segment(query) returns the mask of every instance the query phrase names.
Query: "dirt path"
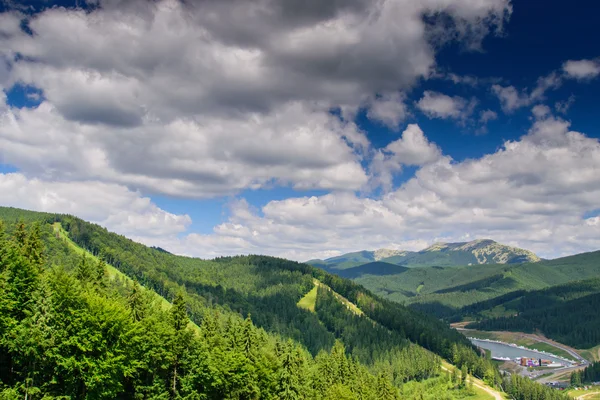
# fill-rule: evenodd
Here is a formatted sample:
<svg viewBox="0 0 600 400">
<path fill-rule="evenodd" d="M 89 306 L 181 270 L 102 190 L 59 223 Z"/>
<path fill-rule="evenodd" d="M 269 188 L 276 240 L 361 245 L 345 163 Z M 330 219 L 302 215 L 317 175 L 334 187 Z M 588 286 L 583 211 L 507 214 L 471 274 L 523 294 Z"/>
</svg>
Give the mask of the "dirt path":
<svg viewBox="0 0 600 400">
<path fill-rule="evenodd" d="M 577 400 L 582 400 L 587 398 L 587 397 L 595 395 L 600 394 L 600 390 L 599 392 L 595 392 L 587 393 L 581 396 L 574 398 Z"/>
<path fill-rule="evenodd" d="M 474 386 L 484 391 L 490 395 L 496 400 L 505 400 L 505 397 L 499 392 L 491 388 L 472 376 L 469 376 L 470 383 L 471 381 L 473 385 Z M 445 371 L 452 372 L 450 369 L 443 365 L 440 367 Z"/>
</svg>

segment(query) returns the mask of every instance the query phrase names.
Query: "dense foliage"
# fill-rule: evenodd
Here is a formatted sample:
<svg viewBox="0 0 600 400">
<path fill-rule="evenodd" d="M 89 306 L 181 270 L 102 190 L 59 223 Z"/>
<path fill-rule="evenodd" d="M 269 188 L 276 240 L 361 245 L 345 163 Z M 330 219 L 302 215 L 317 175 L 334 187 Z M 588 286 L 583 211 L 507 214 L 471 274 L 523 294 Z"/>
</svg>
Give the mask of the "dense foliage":
<svg viewBox="0 0 600 400">
<path fill-rule="evenodd" d="M 547 295 L 540 292 L 539 296 L 524 296 L 515 306 L 520 310 L 517 316 L 493 318 L 474 323 L 468 325 L 469 328 L 484 330 L 501 330 L 531 332 L 539 330 L 552 339 L 579 348 L 588 348 L 596 346 L 600 341 L 600 315 L 597 311 L 600 307 L 600 293 L 580 297 L 568 301 L 556 303 Z"/>
<path fill-rule="evenodd" d="M 413 311 L 399 304 L 381 299 L 348 279 L 344 279 L 308 265 L 272 257 L 260 256 L 224 257 L 209 261 L 176 256 L 146 247 L 109 232 L 102 228 L 73 217 L 57 216 L 57 220 L 68 230 L 74 241 L 149 288 L 166 297 L 172 296 L 172 285 L 184 285 L 191 295 L 245 315 L 250 314 L 254 323 L 270 332 L 294 339 L 302 343 L 314 354 L 323 349 L 329 348 L 335 338 L 349 338 L 354 325 L 346 324 L 330 330 L 320 319 L 327 319 L 322 310 L 314 314 L 298 308 L 296 304 L 312 287 L 315 278 L 362 309 L 367 317 L 381 326 L 375 329 L 373 324 L 363 324 L 360 333 L 353 336 L 362 338 L 361 342 L 351 341 L 346 344 L 348 353 L 357 355 L 360 360 L 368 364 L 384 363 L 389 356 L 377 350 L 380 335 L 377 330 L 383 328 L 406 340 L 396 343 L 397 350 L 408 345 L 408 340 L 449 360 L 468 365 L 468 370 L 480 377 L 491 377 L 495 370 L 492 364 L 477 355 L 469 341 L 456 331 L 434 318 Z M 426 371 L 420 375 L 427 376 L 431 368 L 426 366 Z M 193 306 L 191 310 L 193 320 L 195 311 Z M 423 352 L 423 358 L 429 357 Z"/>
<path fill-rule="evenodd" d="M 584 384 L 588 384 L 598 382 L 600 382 L 600 362 L 594 362 L 587 366 L 585 369 L 573 372 L 571 376 L 571 384 L 574 386 L 578 386 Z"/>
<path fill-rule="evenodd" d="M 245 319 L 217 308 L 205 309 L 197 327 L 189 323 L 185 292 L 177 294 L 170 309 L 164 309 L 155 301 L 157 296 L 135 283 L 108 278 L 106 264 L 81 257 L 74 266 L 46 268 L 44 245 L 37 226 L 28 229 L 20 223 L 10 239 L 0 237 L 0 397 L 37 399 L 46 398 L 132 399 L 136 398 L 243 399 L 293 399 L 312 398 L 331 399 L 354 398 L 355 393 L 366 399 L 398 399 L 398 391 L 384 373 L 376 376 L 354 358 L 347 356 L 343 344 L 337 340 L 330 351 L 321 351 L 314 357 L 297 343 L 271 335 L 253 325 L 249 318 Z"/>
<path fill-rule="evenodd" d="M 515 374 L 504 378 L 503 386 L 506 393 L 510 395 L 512 399 L 517 400 L 569 400 L 572 398 L 565 393 L 545 386 L 537 383 L 527 378 Z"/>
</svg>

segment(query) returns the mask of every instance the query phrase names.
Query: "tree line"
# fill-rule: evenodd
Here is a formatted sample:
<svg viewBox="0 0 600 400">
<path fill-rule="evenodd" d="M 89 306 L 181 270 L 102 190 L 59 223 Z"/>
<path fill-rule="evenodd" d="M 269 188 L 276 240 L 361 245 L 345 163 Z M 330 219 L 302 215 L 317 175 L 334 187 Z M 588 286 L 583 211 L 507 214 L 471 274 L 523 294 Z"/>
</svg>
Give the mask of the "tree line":
<svg viewBox="0 0 600 400">
<path fill-rule="evenodd" d="M 197 326 L 188 319 L 188 297 L 183 290 L 175 295 L 170 308 L 163 307 L 152 292 L 141 287 L 138 283 L 109 278 L 105 262 L 81 256 L 73 267 L 48 266 L 38 225 L 27 229 L 21 223 L 10 237 L 0 236 L 0 398 L 47 399 L 51 398 L 126 399 L 146 398 L 185 399 L 333 399 L 356 398 L 357 392 L 365 399 L 397 399 L 399 391 L 384 374 L 375 375 L 354 357 L 348 357 L 343 343 L 337 340 L 329 350 L 322 350 L 314 357 L 300 344 L 257 328 L 250 319 L 218 308 L 205 309 Z"/>
</svg>

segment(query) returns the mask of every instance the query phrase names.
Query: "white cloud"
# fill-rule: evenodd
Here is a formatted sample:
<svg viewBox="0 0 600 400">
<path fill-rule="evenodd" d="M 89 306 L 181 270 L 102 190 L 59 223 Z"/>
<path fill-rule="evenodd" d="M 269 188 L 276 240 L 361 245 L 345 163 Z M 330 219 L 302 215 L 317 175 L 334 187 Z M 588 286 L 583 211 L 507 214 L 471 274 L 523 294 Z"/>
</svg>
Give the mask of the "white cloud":
<svg viewBox="0 0 600 400">
<path fill-rule="evenodd" d="M 384 149 L 377 151 L 371 164 L 371 170 L 372 178 L 371 185 L 375 187 L 381 186 L 386 190 L 391 190 L 392 186 L 393 176 L 402 170 L 402 166 L 422 166 L 436 161 L 442 157 L 441 151 L 437 145 L 428 141 L 423 132 L 417 124 L 410 124 L 405 130 L 400 138 L 388 144 Z"/>
<path fill-rule="evenodd" d="M 546 100 L 545 94 L 548 90 L 560 88 L 565 78 L 569 78 L 581 80 L 588 80 L 600 75 L 600 62 L 596 60 L 581 60 L 577 61 L 569 60 L 563 64 L 561 73 L 555 71 L 545 76 L 538 78 L 536 85 L 530 93 L 526 90 L 519 91 L 513 86 L 502 86 L 498 84 L 492 85 L 492 92 L 497 96 L 501 103 L 503 111 L 510 113 L 519 108 L 528 106 L 538 102 Z M 572 95 L 566 102 L 556 102 L 556 108 L 560 113 L 565 113 L 573 102 Z"/>
<path fill-rule="evenodd" d="M 528 94 L 524 93 L 520 93 L 514 86 L 509 86 L 505 87 L 495 83 L 492 87 L 492 91 L 499 99 L 501 103 L 501 106 L 504 112 L 510 113 L 521 107 L 527 106 L 531 104 L 531 99 Z"/>
<path fill-rule="evenodd" d="M 476 133 L 481 134 L 485 134 L 488 130 L 487 125 L 489 121 L 495 120 L 498 118 L 498 114 L 494 111 L 489 109 L 485 110 L 482 110 L 479 114 L 479 118 L 478 122 L 480 126 L 476 131 Z"/>
<path fill-rule="evenodd" d="M 406 98 L 406 95 L 402 93 L 393 93 L 384 95 L 374 99 L 371 104 L 367 115 L 369 119 L 379 121 L 383 123 L 393 130 L 397 129 L 399 124 L 409 115 L 405 102 Z"/>
<path fill-rule="evenodd" d="M 476 104 L 476 100 L 467 101 L 467 100 L 459 96 L 450 97 L 450 96 L 440 93 L 432 91 L 425 91 L 422 98 L 415 105 L 426 115 L 431 118 L 439 118 L 443 119 L 450 118 L 459 120 L 463 120 L 469 117 L 472 113 Z"/>
<path fill-rule="evenodd" d="M 120 185 L 93 181 L 65 182 L 28 178 L 21 173 L 0 175 L 0 203 L 43 211 L 68 212 L 96 222 L 148 244 L 157 245 L 178 253 L 207 257 L 227 254 L 263 253 L 303 260 L 315 257 L 325 257 L 362 248 L 371 249 L 383 247 L 417 249 L 438 240 L 455 241 L 488 238 L 530 249 L 545 257 L 551 257 L 600 248 L 600 226 L 596 216 L 584 220 L 583 216 L 596 209 L 600 191 L 600 141 L 569 129 L 569 123 L 551 115 L 547 107 L 538 106 L 535 111 L 536 118 L 529 132 L 518 140 L 508 141 L 496 152 L 479 158 L 457 162 L 442 154 L 435 144 L 429 142 L 418 126 L 410 125 L 398 140 L 389 145 L 381 154 L 399 165 L 420 165 L 415 177 L 378 199 L 363 198 L 347 192 L 336 192 L 321 196 L 292 198 L 269 202 L 260 211 L 254 210 L 243 200 L 233 203 L 228 221 L 215 227 L 213 233 L 205 235 L 193 233 L 181 236 L 190 222 L 189 216 L 172 214 L 160 209 L 147 198 Z"/>
<path fill-rule="evenodd" d="M 192 236 L 189 243 L 211 243 L 216 253 L 221 239 L 228 253 L 266 253 L 304 260 L 317 256 L 324 257 L 340 252 L 383 247 L 401 248 L 438 240 L 455 241 L 488 238 L 530 249 L 545 257 L 551 257 L 600 248 L 600 226 L 594 218 L 582 219 L 585 213 L 597 208 L 597 200 L 600 195 L 600 141 L 569 130 L 569 123 L 545 113 L 540 114 L 528 133 L 519 140 L 508 141 L 496 153 L 458 163 L 447 157 L 439 157 L 421 167 L 414 178 L 378 200 L 358 197 L 352 194 L 335 193 L 317 197 L 303 197 L 271 202 L 261 209 L 262 215 L 253 211 L 243 202 L 234 205 L 231 220 L 214 228 L 216 233 L 206 236 Z M 401 148 L 410 140 L 403 138 Z"/>
<path fill-rule="evenodd" d="M 562 67 L 563 71 L 568 77 L 580 80 L 592 79 L 600 75 L 600 61 L 596 60 L 588 60 L 585 59 L 581 60 L 570 60 L 564 63 Z"/>
<path fill-rule="evenodd" d="M 330 2 L 296 2 L 265 0 L 230 2 L 208 0 L 199 3 L 170 0 L 151 2 L 136 0 L 125 2 L 104 1 L 94 12 L 53 7 L 28 19 L 33 36 L 19 31 L 16 16 L 4 13 L 0 42 L 0 58 L 13 61 L 0 75 L 8 86 L 22 83 L 42 90 L 44 102 L 35 110 L 0 109 L 0 156 L 28 175 L 61 180 L 101 180 L 147 191 L 193 197 L 206 197 L 234 193 L 243 189 L 285 185 L 300 189 L 315 188 L 357 190 L 367 181 L 360 162 L 371 144 L 351 121 L 341 122 L 329 113 L 331 107 L 352 110 L 367 104 L 369 116 L 392 126 L 403 120 L 407 111 L 398 92 L 430 74 L 435 65 L 435 52 L 439 45 L 455 39 L 474 47 L 491 31 L 500 30 L 512 11 L 508 0 L 411 1 L 401 0 Z M 445 15 L 444 21 L 425 22 L 422 15 Z M 369 103 L 377 92 L 385 95 Z"/>
<path fill-rule="evenodd" d="M 541 119 L 546 117 L 550 115 L 551 111 L 549 107 L 545 105 L 540 104 L 535 106 L 532 109 L 532 113 L 536 119 Z"/>
<path fill-rule="evenodd" d="M 353 123 L 344 122 L 325 112 L 308 109 L 298 103 L 282 107 L 272 114 L 251 114 L 241 119 L 214 117 L 195 121 L 191 119 L 177 119 L 167 124 L 148 120 L 143 126 L 107 128 L 101 125 L 89 125 L 67 120 L 47 101 L 34 109 L 6 109 L 0 116 L 0 158 L 6 163 L 18 166 L 23 172 L 56 180 L 91 179 L 128 185 L 150 191 L 189 197 L 208 197 L 226 194 L 246 188 L 264 187 L 276 183 L 303 189 L 318 188 L 356 190 L 366 183 L 367 177 L 360 164 L 357 155 L 347 142 L 360 148 L 368 144 L 364 135 Z"/>
<path fill-rule="evenodd" d="M 567 113 L 570 107 L 571 107 L 575 100 L 575 96 L 571 95 L 567 100 L 561 101 L 557 101 L 555 104 L 555 110 L 560 113 L 565 114 Z"/>
<path fill-rule="evenodd" d="M 16 207 L 39 211 L 71 214 L 102 225 L 113 231 L 136 239 L 149 244 L 157 244 L 166 238 L 173 237 L 185 231 L 191 222 L 189 215 L 176 215 L 165 211 L 156 206 L 148 197 L 143 197 L 140 193 L 131 191 L 123 186 L 94 181 L 68 182 L 45 181 L 35 178 L 31 179 L 20 173 L 0 174 L 0 205 Z"/>
</svg>

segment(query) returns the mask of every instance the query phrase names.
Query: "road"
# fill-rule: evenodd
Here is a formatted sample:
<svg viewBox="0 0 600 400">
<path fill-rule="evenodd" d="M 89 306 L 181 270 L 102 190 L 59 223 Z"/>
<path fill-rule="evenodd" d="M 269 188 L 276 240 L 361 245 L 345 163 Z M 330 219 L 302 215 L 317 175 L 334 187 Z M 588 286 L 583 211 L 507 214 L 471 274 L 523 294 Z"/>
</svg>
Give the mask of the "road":
<svg viewBox="0 0 600 400">
<path fill-rule="evenodd" d="M 544 337 L 545 336 L 523 333 L 522 335 L 536 341 L 548 344 L 557 348 L 559 348 L 565 351 L 575 358 L 575 359 L 583 364 L 587 364 L 589 362 L 580 355 L 572 348 Z"/>
</svg>

